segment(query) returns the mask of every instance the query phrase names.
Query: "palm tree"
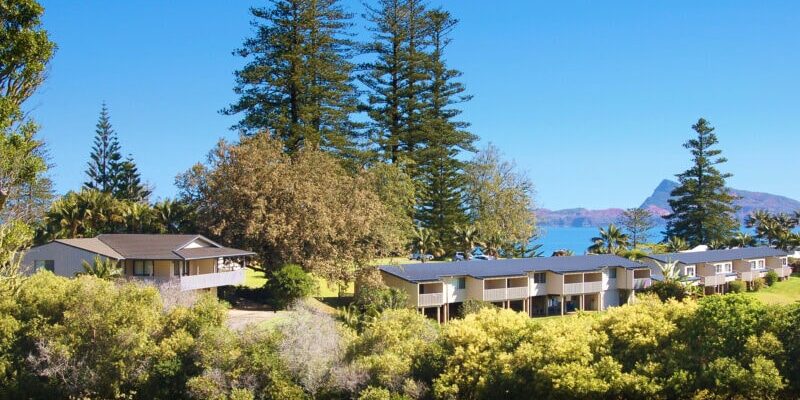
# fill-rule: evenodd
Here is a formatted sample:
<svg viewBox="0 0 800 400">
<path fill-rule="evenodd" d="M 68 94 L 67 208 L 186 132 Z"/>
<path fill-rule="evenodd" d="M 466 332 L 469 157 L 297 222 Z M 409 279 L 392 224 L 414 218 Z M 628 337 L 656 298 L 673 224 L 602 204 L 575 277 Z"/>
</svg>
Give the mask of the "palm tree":
<svg viewBox="0 0 800 400">
<path fill-rule="evenodd" d="M 102 258 L 98 256 L 95 256 L 92 265 L 85 260 L 82 261 L 82 266 L 86 275 L 91 275 L 101 279 L 109 280 L 121 277 L 123 275 L 122 268 L 119 267 L 117 262 L 109 258 Z"/>
<path fill-rule="evenodd" d="M 425 255 L 436 250 L 438 242 L 431 230 L 418 225 L 414 229 L 412 240 L 412 246 L 421 256 L 421 261 L 426 262 Z"/>
<path fill-rule="evenodd" d="M 598 236 L 591 239 L 593 243 L 588 249 L 589 253 L 600 254 L 616 254 L 624 250 L 626 250 L 629 244 L 628 236 L 613 224 L 611 224 L 606 228 L 600 228 Z"/>
<path fill-rule="evenodd" d="M 504 248 L 506 244 L 502 239 L 502 236 L 496 233 L 494 233 L 485 237 L 483 242 L 482 249 L 483 253 L 487 255 L 495 257 L 499 257 Z"/>
<path fill-rule="evenodd" d="M 153 205 L 153 222 L 160 233 L 183 233 L 192 231 L 193 222 L 194 216 L 191 207 L 186 203 L 169 199 L 165 199 Z"/>
<path fill-rule="evenodd" d="M 756 239 L 748 233 L 743 232 L 739 232 L 731 239 L 730 244 L 733 247 L 753 247 L 756 243 Z"/>
<path fill-rule="evenodd" d="M 686 250 L 689 248 L 688 243 L 681 237 L 674 236 L 669 238 L 665 244 L 667 252 L 678 252 Z"/>
<path fill-rule="evenodd" d="M 125 221 L 126 229 L 129 233 L 147 233 L 153 230 L 152 228 L 154 216 L 153 211 L 147 204 L 136 202 L 130 202 L 122 209 L 122 215 Z"/>
<path fill-rule="evenodd" d="M 553 252 L 552 251 L 551 257 L 573 256 L 575 252 L 569 249 L 560 249 Z"/>
<path fill-rule="evenodd" d="M 477 229 L 473 226 L 469 225 L 459 226 L 458 225 L 454 227 L 455 241 L 458 247 L 467 254 L 470 254 L 478 246 L 482 246 L 482 242 L 480 239 Z"/>
</svg>

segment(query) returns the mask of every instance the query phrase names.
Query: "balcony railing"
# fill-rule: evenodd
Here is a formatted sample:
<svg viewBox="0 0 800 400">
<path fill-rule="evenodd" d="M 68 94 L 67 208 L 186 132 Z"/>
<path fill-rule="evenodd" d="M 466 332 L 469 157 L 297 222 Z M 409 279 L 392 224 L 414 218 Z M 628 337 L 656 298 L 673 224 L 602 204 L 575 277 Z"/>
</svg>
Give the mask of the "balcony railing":
<svg viewBox="0 0 800 400">
<path fill-rule="evenodd" d="M 583 285 L 582 281 L 577 283 L 565 283 L 563 286 L 563 294 L 578 294 L 583 293 Z"/>
<path fill-rule="evenodd" d="M 437 306 L 442 305 L 443 301 L 443 293 L 430 293 L 428 294 L 419 294 L 418 305 L 420 307 L 433 306 Z"/>
<path fill-rule="evenodd" d="M 524 286 L 522 287 L 512 287 L 508 288 L 507 294 L 507 298 L 510 299 L 519 299 L 524 298 L 528 296 L 528 288 Z"/>
<path fill-rule="evenodd" d="M 639 290 L 647 288 L 651 286 L 651 278 L 636 278 L 633 283 L 634 287 L 634 289 Z"/>
<path fill-rule="evenodd" d="M 743 271 L 737 273 L 739 279 L 743 281 L 748 282 L 752 281 L 760 276 L 760 272 L 758 271 Z"/>
<path fill-rule="evenodd" d="M 462 302 L 466 300 L 466 290 L 462 289 L 457 289 L 453 291 L 453 293 L 452 298 L 447 299 L 450 302 Z"/>
<path fill-rule="evenodd" d="M 787 266 L 788 267 L 784 267 L 774 268 L 774 270 L 780 278 L 789 277 L 791 274 L 791 268 Z"/>
<path fill-rule="evenodd" d="M 710 275 L 712 276 L 707 276 L 701 277 L 702 284 L 705 286 L 714 286 L 721 285 L 725 284 L 725 275 Z"/>
<path fill-rule="evenodd" d="M 602 281 L 592 281 L 588 282 L 584 282 L 584 286 L 583 291 L 585 293 L 594 293 L 602 291 Z"/>
<path fill-rule="evenodd" d="M 188 275 L 180 277 L 180 286 L 182 291 L 208 288 L 232 285 L 238 285 L 243 283 L 245 278 L 245 273 L 244 269 L 239 269 L 231 271 L 193 275 Z"/>
<path fill-rule="evenodd" d="M 484 296 L 484 301 L 501 301 L 507 299 L 507 288 L 498 288 L 496 289 L 484 289 L 483 298 Z"/>
<path fill-rule="evenodd" d="M 146 282 L 158 286 L 167 285 L 179 287 L 181 291 L 193 290 L 232 285 L 239 285 L 243 283 L 245 278 L 245 273 L 244 269 L 236 269 L 238 270 L 192 275 L 186 275 L 178 277 L 138 276 L 129 276 L 126 278 Z"/>
</svg>

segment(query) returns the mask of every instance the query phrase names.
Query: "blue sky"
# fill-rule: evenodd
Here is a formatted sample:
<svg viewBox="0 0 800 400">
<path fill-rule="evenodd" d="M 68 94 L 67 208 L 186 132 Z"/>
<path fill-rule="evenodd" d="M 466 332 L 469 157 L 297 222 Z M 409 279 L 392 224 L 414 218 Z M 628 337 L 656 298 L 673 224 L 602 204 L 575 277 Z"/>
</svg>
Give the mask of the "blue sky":
<svg viewBox="0 0 800 400">
<path fill-rule="evenodd" d="M 703 115 L 715 126 L 728 162 L 724 169 L 735 174 L 728 184 L 737 188 L 770 192 L 800 199 L 800 186 L 795 181 L 800 161 L 796 154 L 800 124 L 798 105 L 800 58 L 800 2 L 679 1 L 669 2 L 554 2 L 506 1 L 487 7 L 487 1 L 431 1 L 451 11 L 460 20 L 448 56 L 451 66 L 464 71 L 463 80 L 474 99 L 463 107 L 463 117 L 484 142 L 492 142 L 529 174 L 537 187 L 537 205 L 549 208 L 585 207 L 594 208 L 637 206 L 663 178 L 670 177 L 688 167 L 688 152 L 680 145 L 691 136 L 690 124 Z M 234 100 L 232 72 L 244 62 L 230 54 L 251 31 L 248 7 L 264 2 L 230 1 L 94 1 L 72 2 L 43 0 L 46 9 L 44 23 L 59 48 L 51 65 L 48 80 L 28 105 L 31 114 L 42 126 L 41 135 L 48 144 L 58 193 L 80 187 L 101 103 L 106 100 L 124 151 L 133 155 L 145 180 L 155 186 L 156 197 L 174 196 L 173 176 L 205 158 L 218 139 L 236 137 L 228 128 L 237 120 L 217 112 Z M 359 1 L 344 1 L 346 6 L 360 16 Z"/>
</svg>

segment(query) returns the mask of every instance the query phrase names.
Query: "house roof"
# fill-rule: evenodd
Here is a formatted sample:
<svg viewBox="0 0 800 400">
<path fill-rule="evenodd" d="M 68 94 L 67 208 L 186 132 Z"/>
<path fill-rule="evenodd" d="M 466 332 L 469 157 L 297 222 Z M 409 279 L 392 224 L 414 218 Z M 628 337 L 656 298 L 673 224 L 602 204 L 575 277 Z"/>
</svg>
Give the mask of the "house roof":
<svg viewBox="0 0 800 400">
<path fill-rule="evenodd" d="M 58 239 L 54 241 L 67 245 L 116 259 L 177 260 L 183 260 L 254 255 L 255 253 L 249 251 L 224 247 L 201 235 L 193 234 L 102 234 L 94 238 L 70 239 Z M 205 247 L 188 246 L 198 241 L 204 242 Z"/>
<path fill-rule="evenodd" d="M 95 237 L 95 238 L 55 239 L 54 241 L 73 247 L 81 249 L 104 256 L 115 259 L 120 259 L 124 258 L 122 255 L 102 241 Z"/>
<path fill-rule="evenodd" d="M 175 251 L 179 256 L 186 260 L 196 259 L 211 258 L 226 257 L 247 256 L 256 255 L 252 252 L 233 248 L 221 247 L 201 247 L 199 248 L 187 248 Z"/>
<path fill-rule="evenodd" d="M 765 246 L 763 247 L 752 247 L 714 250 L 691 252 L 684 252 L 657 254 L 653 254 L 646 256 L 652 259 L 663 262 L 677 261 L 686 265 L 702 263 L 708 263 L 728 261 L 769 257 L 776 256 L 785 256 L 789 254 L 784 251 Z"/>
<path fill-rule="evenodd" d="M 385 272 L 411 282 L 436 281 L 443 277 L 454 276 L 469 276 L 480 279 L 496 277 L 525 275 L 530 272 L 545 271 L 551 271 L 556 273 L 587 272 L 600 270 L 607 267 L 642 268 L 648 268 L 644 265 L 615 255 L 586 255 L 582 256 L 552 257 L 523 258 L 519 259 L 483 260 L 464 261 L 441 263 L 428 263 L 408 264 L 396 266 L 381 266 L 380 269 Z"/>
</svg>

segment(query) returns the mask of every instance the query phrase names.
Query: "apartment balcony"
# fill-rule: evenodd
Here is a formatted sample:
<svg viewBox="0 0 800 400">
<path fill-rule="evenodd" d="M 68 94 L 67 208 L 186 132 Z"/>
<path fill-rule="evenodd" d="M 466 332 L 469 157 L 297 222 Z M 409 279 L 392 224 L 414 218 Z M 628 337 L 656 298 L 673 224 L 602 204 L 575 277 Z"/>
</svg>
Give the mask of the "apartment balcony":
<svg viewBox="0 0 800 400">
<path fill-rule="evenodd" d="M 645 289 L 651 286 L 652 284 L 651 278 L 635 278 L 633 281 L 633 288 L 636 290 L 640 290 Z"/>
<path fill-rule="evenodd" d="M 588 282 L 564 283 L 561 293 L 557 293 L 555 294 L 571 295 L 576 294 L 593 293 L 597 293 L 602 291 L 602 281 L 590 281 Z"/>
<path fill-rule="evenodd" d="M 760 269 L 762 270 L 743 271 L 737 273 L 739 279 L 746 282 L 751 282 L 758 278 L 763 278 L 766 274 L 767 269 Z"/>
<path fill-rule="evenodd" d="M 774 268 L 773 269 L 780 278 L 785 278 L 790 276 L 792 271 L 791 267 L 785 266 L 784 267 Z"/>
<path fill-rule="evenodd" d="M 448 302 L 451 303 L 458 302 L 462 302 L 466 300 L 467 299 L 467 295 L 466 290 L 462 289 L 457 289 L 453 291 L 452 297 L 448 298 Z"/>
<path fill-rule="evenodd" d="M 704 286 L 715 286 L 722 285 L 726 283 L 726 276 L 721 274 L 719 275 L 715 275 L 705 276 L 701 277 L 701 284 Z"/>
<path fill-rule="evenodd" d="M 418 294 L 418 307 L 442 306 L 444 298 L 443 293 L 434 293 Z"/>
</svg>

